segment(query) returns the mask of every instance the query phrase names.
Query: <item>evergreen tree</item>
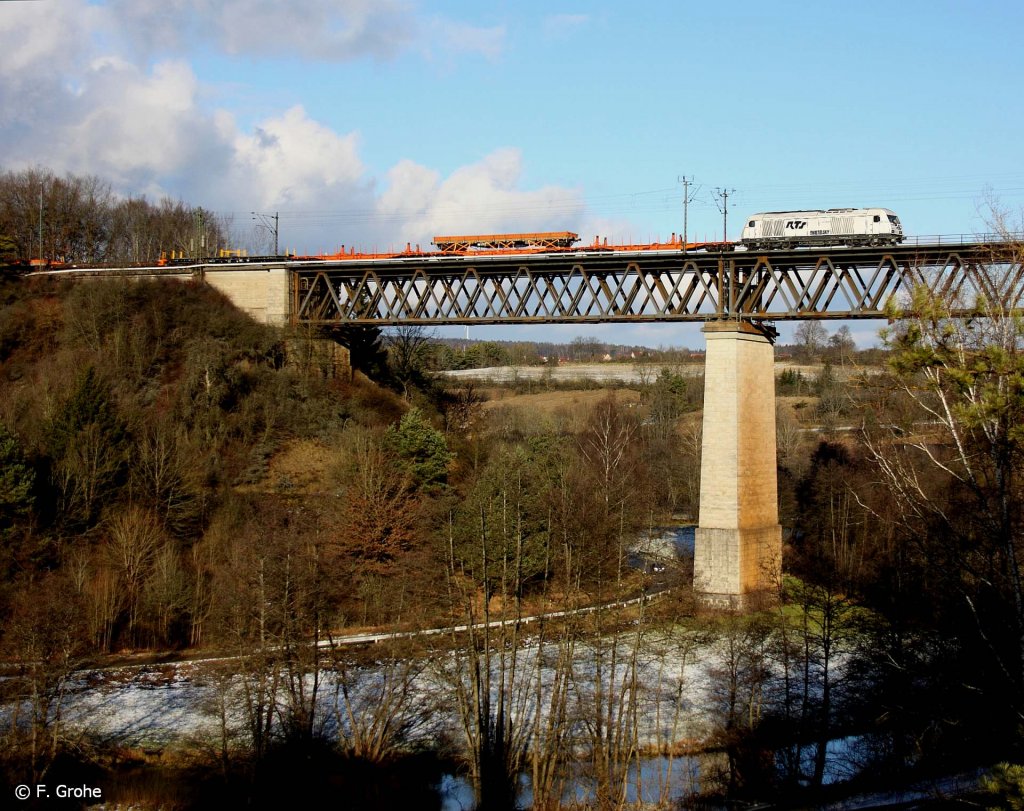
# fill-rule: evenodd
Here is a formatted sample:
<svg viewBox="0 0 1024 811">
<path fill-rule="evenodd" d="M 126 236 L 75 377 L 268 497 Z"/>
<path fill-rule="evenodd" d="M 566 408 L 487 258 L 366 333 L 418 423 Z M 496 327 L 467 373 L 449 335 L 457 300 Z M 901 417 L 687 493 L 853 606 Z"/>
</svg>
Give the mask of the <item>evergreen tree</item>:
<svg viewBox="0 0 1024 811">
<path fill-rule="evenodd" d="M 386 444 L 396 453 L 411 475 L 414 485 L 420 489 L 433 489 L 441 487 L 447 483 L 448 467 L 453 455 L 449 450 L 443 434 L 431 426 L 419 409 L 413 408 L 403 416 L 398 426 L 391 426 L 387 431 Z"/>
<path fill-rule="evenodd" d="M 31 509 L 33 502 L 32 492 L 35 479 L 34 471 L 27 463 L 17 438 L 0 422 L 0 531 L 10 526 L 18 517 L 23 515 Z"/>
<path fill-rule="evenodd" d="M 99 507 L 124 477 L 128 456 L 127 429 L 110 398 L 109 390 L 97 376 L 94 368 L 89 367 L 52 424 L 50 454 L 54 462 L 55 484 L 61 494 L 62 519 L 92 524 L 98 516 Z"/>
</svg>

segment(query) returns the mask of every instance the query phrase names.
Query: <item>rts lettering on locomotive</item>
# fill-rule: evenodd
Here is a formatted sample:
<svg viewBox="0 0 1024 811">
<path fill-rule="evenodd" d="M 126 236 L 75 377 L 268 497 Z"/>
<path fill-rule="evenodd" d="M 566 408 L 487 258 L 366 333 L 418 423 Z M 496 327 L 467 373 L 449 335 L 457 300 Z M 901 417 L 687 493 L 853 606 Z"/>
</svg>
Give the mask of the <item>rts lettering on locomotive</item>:
<svg viewBox="0 0 1024 811">
<path fill-rule="evenodd" d="M 740 244 L 752 250 L 768 250 L 812 246 L 878 246 L 900 244 L 905 237 L 898 216 L 890 210 L 882 208 L 841 208 L 837 209 L 758 213 L 749 217 L 742 231 Z"/>
</svg>

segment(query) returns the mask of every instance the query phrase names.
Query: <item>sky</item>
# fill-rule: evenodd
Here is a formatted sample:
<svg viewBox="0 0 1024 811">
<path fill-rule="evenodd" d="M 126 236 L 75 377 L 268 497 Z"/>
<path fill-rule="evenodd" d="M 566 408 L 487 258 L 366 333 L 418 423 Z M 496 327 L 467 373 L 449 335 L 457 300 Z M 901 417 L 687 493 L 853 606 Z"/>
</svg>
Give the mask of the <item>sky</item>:
<svg viewBox="0 0 1024 811">
<path fill-rule="evenodd" d="M 433 234 L 566 230 L 619 243 L 655 241 L 683 231 L 683 176 L 692 180 L 688 238 L 723 237 L 722 190 L 728 190 L 727 229 L 733 239 L 749 214 L 769 210 L 880 206 L 896 210 L 908 235 L 984 233 L 993 202 L 1017 220 L 1024 203 L 1024 166 L 1019 165 L 1024 77 L 1024 5 L 1014 0 L 861 0 L 857 2 L 574 2 L 419 0 L 0 0 L 0 170 L 34 167 L 102 177 L 118 194 L 183 200 L 216 211 L 228 220 L 239 247 L 267 250 L 267 215 L 278 214 L 280 247 L 300 252 L 401 249 L 407 242 L 427 248 Z M 472 327 L 475 338 L 567 341 L 578 335 L 653 346 L 703 345 L 697 328 L 680 324 Z M 851 323 L 859 346 L 877 342 L 877 322 Z"/>
</svg>

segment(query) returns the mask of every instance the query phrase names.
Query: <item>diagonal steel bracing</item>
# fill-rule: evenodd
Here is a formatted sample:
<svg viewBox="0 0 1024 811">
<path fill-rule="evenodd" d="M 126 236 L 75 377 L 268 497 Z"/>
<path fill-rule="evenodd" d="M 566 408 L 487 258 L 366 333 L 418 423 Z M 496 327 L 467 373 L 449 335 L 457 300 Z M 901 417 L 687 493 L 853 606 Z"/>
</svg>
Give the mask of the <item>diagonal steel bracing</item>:
<svg viewBox="0 0 1024 811">
<path fill-rule="evenodd" d="M 588 251 L 517 256 L 446 256 L 289 263 L 293 287 L 293 319 L 307 323 L 365 323 L 390 324 L 695 321 L 724 318 L 762 320 L 885 318 L 889 306 L 907 301 L 912 290 L 921 283 L 959 304 L 961 313 L 969 312 L 980 296 L 1007 309 L 1019 309 L 1024 299 L 1024 269 L 1009 248 L 979 244 L 761 252 L 685 253 L 680 250 L 622 252 Z"/>
</svg>

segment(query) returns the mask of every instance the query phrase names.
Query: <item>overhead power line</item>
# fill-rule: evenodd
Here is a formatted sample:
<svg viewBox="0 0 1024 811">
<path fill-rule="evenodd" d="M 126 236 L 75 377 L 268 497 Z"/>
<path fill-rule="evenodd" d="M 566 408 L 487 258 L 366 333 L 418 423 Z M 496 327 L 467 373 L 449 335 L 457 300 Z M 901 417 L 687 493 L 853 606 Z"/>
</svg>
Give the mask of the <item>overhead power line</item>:
<svg viewBox="0 0 1024 811">
<path fill-rule="evenodd" d="M 1024 196 L 1024 173 L 1003 176 L 996 185 L 983 176 L 956 176 L 865 181 L 823 181 L 819 183 L 745 184 L 741 192 L 729 189 L 727 199 L 720 186 L 709 198 L 702 195 L 690 176 L 681 176 L 678 182 L 684 183 L 684 238 L 688 236 L 688 217 L 691 208 L 706 210 L 713 205 L 720 211 L 728 199 L 733 207 L 738 204 L 755 211 L 871 204 L 876 205 L 949 200 L 979 200 L 987 193 L 1001 199 Z M 454 214 L 474 214 L 510 217 L 543 214 L 551 218 L 583 214 L 611 217 L 645 215 L 678 212 L 679 200 L 678 186 L 598 195 L 575 195 L 539 200 L 528 191 L 529 198 L 517 201 L 476 204 L 450 201 L 432 202 L 427 205 L 383 211 L 375 207 L 285 210 L 272 215 L 292 228 L 370 224 L 402 223 L 418 216 Z M 255 215 L 250 212 L 228 212 L 237 215 Z M 723 212 L 724 224 L 727 228 L 727 213 Z"/>
</svg>

